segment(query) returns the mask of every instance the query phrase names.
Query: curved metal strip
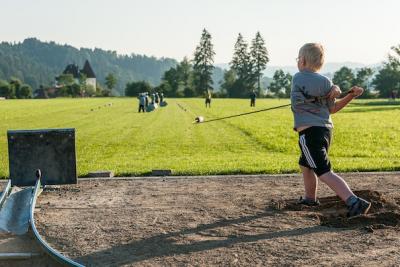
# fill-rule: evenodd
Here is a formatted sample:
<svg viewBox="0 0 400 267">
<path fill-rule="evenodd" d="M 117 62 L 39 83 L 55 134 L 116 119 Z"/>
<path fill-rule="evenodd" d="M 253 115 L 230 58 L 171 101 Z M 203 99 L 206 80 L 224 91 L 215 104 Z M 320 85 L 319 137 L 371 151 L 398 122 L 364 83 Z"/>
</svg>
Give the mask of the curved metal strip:
<svg viewBox="0 0 400 267">
<path fill-rule="evenodd" d="M 5 188 L 0 197 L 0 208 L 1 208 L 4 202 L 8 196 L 11 190 L 11 180 L 8 180 L 7 184 Z"/>
<path fill-rule="evenodd" d="M 39 244 L 45 251 L 47 253 L 57 261 L 68 266 L 80 267 L 84 267 L 84 265 L 82 265 L 66 257 L 59 252 L 48 245 L 42 238 L 37 230 L 35 226 L 34 215 L 34 211 L 38 195 L 41 193 L 41 184 L 40 179 L 38 179 L 34 188 L 33 196 L 31 201 L 30 222 L 32 230 Z"/>
</svg>

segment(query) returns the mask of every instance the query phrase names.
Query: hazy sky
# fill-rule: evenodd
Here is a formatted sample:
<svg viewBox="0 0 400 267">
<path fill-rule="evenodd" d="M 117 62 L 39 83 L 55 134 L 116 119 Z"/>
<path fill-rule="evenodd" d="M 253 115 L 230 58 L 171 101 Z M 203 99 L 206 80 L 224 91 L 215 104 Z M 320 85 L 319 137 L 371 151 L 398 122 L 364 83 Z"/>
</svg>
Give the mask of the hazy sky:
<svg viewBox="0 0 400 267">
<path fill-rule="evenodd" d="M 306 42 L 321 42 L 326 48 L 326 62 L 350 61 L 364 63 L 376 63 L 384 60 L 391 46 L 400 44 L 400 30 L 399 23 L 400 1 L 396 0 L 235 0 L 72 0 L 0 0 L 0 41 L 21 41 L 28 37 L 36 37 L 44 41 L 54 41 L 62 44 L 67 43 L 76 47 L 101 48 L 127 54 L 131 53 L 170 57 L 180 60 L 185 56 L 191 57 L 200 37 L 202 29 L 205 28 L 211 33 L 216 52 L 215 63 L 223 63 L 231 61 L 234 43 L 240 31 L 249 43 L 258 30 L 264 38 L 270 54 L 270 65 L 294 65 L 299 47 Z"/>
</svg>

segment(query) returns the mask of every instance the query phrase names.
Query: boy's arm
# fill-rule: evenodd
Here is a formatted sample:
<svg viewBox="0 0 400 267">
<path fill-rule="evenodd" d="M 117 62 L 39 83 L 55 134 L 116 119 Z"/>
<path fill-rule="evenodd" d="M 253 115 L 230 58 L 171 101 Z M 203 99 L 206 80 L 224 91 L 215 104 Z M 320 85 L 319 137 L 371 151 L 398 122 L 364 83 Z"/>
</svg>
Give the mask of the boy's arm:
<svg viewBox="0 0 400 267">
<path fill-rule="evenodd" d="M 343 108 L 350 102 L 355 98 L 359 96 L 363 93 L 364 89 L 360 87 L 355 86 L 351 88 L 348 94 L 344 97 L 335 102 L 333 106 L 329 109 L 330 113 L 333 114 L 339 111 Z"/>
<path fill-rule="evenodd" d="M 332 101 L 340 96 L 342 92 L 339 87 L 340 86 L 334 85 L 332 85 L 331 89 L 326 97 L 330 100 Z"/>
</svg>

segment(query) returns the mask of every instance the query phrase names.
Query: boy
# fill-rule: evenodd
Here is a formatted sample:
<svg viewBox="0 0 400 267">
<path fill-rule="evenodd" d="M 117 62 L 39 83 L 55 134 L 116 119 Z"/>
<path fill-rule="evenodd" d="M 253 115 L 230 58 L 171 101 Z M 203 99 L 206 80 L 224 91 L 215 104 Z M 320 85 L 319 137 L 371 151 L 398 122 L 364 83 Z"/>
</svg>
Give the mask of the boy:
<svg viewBox="0 0 400 267">
<path fill-rule="evenodd" d="M 299 72 L 294 75 L 292 82 L 291 98 L 292 110 L 294 117 L 294 128 L 299 134 L 299 144 L 301 151 L 299 163 L 303 176 L 305 191 L 305 197 L 300 199 L 299 203 L 311 206 L 320 204 L 316 197 L 317 193 L 318 178 L 329 186 L 346 204 L 348 208 L 348 212 L 347 216 L 351 217 L 367 213 L 371 205 L 368 201 L 358 197 L 353 193 L 345 181 L 331 170 L 331 165 L 328 156 L 328 151 L 331 139 L 333 124 L 330 115 L 339 111 L 355 98 L 359 96 L 363 93 L 363 89 L 356 86 L 351 88 L 348 94 L 341 99 L 335 102 L 335 100 L 341 93 L 340 88 L 332 83 L 330 79 L 317 73 L 321 68 L 324 62 L 324 50 L 321 44 L 313 43 L 308 43 L 301 47 L 297 61 Z"/>
</svg>

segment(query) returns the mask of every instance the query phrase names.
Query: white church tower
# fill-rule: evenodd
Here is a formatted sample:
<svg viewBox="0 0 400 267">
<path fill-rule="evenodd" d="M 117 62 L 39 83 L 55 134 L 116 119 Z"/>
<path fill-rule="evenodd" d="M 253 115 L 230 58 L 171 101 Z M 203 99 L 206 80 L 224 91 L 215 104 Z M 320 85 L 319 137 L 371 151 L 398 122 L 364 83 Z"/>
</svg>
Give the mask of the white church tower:
<svg viewBox="0 0 400 267">
<path fill-rule="evenodd" d="M 86 75 L 86 85 L 90 85 L 93 86 L 94 89 L 96 89 L 96 77 L 94 72 L 88 60 L 86 60 L 83 68 L 80 72 Z"/>
</svg>

